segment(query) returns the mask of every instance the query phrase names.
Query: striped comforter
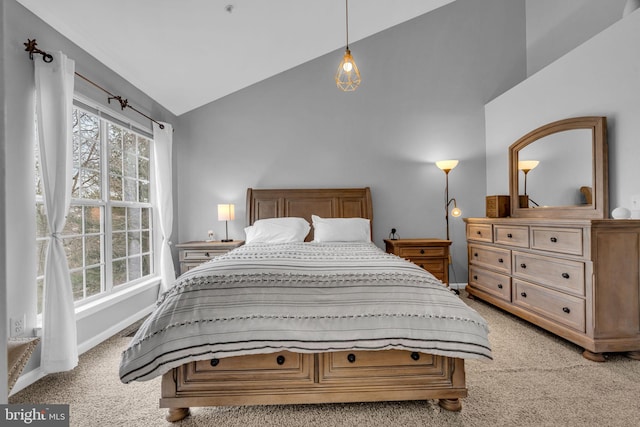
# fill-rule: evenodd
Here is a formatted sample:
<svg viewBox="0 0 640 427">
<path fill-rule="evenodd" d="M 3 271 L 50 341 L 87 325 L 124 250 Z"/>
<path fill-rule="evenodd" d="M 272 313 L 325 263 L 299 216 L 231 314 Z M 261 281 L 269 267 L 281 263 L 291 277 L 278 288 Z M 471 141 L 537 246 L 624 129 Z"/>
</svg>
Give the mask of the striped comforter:
<svg viewBox="0 0 640 427">
<path fill-rule="evenodd" d="M 412 263 L 384 252 L 372 243 L 287 243 L 245 245 L 214 259 L 182 275 L 171 289 L 161 296 L 156 309 L 140 328 L 122 355 L 120 374 L 122 382 L 149 380 L 189 361 L 283 351 L 306 352 L 399 349 L 463 358 L 491 359 L 487 325 L 484 319 L 430 274 Z"/>
</svg>

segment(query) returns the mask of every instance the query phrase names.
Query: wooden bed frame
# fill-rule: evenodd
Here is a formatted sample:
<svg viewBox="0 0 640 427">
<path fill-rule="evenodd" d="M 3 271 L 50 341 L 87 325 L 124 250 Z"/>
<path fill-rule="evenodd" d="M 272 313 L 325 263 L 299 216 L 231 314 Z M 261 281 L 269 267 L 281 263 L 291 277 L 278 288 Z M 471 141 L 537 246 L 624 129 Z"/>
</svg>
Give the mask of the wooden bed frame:
<svg viewBox="0 0 640 427">
<path fill-rule="evenodd" d="M 461 411 L 460 399 L 467 396 L 463 359 L 398 350 L 378 351 L 349 351 L 309 354 L 287 352 L 233 357 L 187 363 L 163 375 L 160 407 L 170 408 L 166 420 L 173 422 L 181 420 L 189 414 L 189 407 L 242 405 L 324 403 L 439 399 L 440 406 L 451 411 Z M 247 222 L 251 224 L 258 219 L 288 216 L 304 217 L 310 222 L 312 213 L 322 217 L 360 217 L 373 219 L 370 188 L 348 189 L 247 189 Z"/>
</svg>

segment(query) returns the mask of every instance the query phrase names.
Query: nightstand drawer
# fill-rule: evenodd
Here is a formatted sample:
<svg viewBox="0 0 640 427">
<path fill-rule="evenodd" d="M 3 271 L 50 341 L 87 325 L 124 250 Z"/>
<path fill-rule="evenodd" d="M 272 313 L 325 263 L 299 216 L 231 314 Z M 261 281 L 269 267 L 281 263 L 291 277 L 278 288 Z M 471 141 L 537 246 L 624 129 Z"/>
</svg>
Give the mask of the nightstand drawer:
<svg viewBox="0 0 640 427">
<path fill-rule="evenodd" d="M 512 246 L 528 248 L 529 246 L 529 230 L 528 226 L 510 226 L 496 225 L 494 228 L 494 242 L 497 243 Z"/>
<path fill-rule="evenodd" d="M 467 240 L 471 240 L 487 242 L 493 242 L 492 225 L 478 224 L 468 224 L 466 229 L 467 233 Z"/>
<path fill-rule="evenodd" d="M 549 319 L 553 320 L 582 332 L 585 332 L 585 318 L 586 314 L 585 301 L 582 299 L 558 292 L 536 285 L 514 279 L 513 284 L 513 303 L 517 306 L 519 306 L 542 315 Z"/>
<path fill-rule="evenodd" d="M 531 238 L 532 236 L 531 248 L 535 249 L 583 256 L 583 228 L 552 228 L 532 227 Z"/>
<path fill-rule="evenodd" d="M 468 258 L 470 263 L 483 266 L 501 271 L 508 274 L 511 272 L 511 250 L 480 245 L 468 244 L 469 251 Z"/>
<path fill-rule="evenodd" d="M 448 248 L 442 247 L 399 247 L 399 256 L 405 258 L 409 258 L 413 261 L 414 258 L 431 257 L 442 257 L 447 256 Z"/>
<path fill-rule="evenodd" d="M 180 261 L 187 261 L 185 262 L 194 261 L 199 261 L 203 262 L 208 260 L 216 256 L 224 254 L 228 252 L 228 249 L 211 249 L 205 250 L 197 249 L 185 249 L 180 252 Z"/>
<path fill-rule="evenodd" d="M 441 259 L 419 258 L 414 258 L 409 260 L 414 263 L 420 267 L 434 274 L 437 273 L 443 273 L 445 269 L 445 262 Z"/>
<path fill-rule="evenodd" d="M 557 289 L 561 291 L 570 292 L 577 295 L 585 295 L 585 266 L 583 262 L 540 256 L 532 254 L 513 251 L 513 275 L 517 277 L 525 279 L 529 281 L 539 283 Z"/>
</svg>

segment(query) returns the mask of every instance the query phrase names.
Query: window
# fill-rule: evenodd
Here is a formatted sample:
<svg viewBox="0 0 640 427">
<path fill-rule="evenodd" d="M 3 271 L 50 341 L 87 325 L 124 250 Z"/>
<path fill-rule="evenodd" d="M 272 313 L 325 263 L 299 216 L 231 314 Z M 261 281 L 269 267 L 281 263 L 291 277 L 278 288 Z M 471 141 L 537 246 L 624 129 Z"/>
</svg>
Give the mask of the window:
<svg viewBox="0 0 640 427">
<path fill-rule="evenodd" d="M 153 209 L 150 199 L 151 139 L 141 134 L 79 107 L 73 107 L 73 157 L 72 200 L 65 227 L 62 235 L 70 271 L 74 300 L 77 304 L 94 299 L 119 287 L 136 282 L 154 274 L 153 261 L 152 227 Z M 50 239 L 42 196 L 38 157 L 36 154 L 36 193 L 38 313 L 42 312 L 42 303 L 46 249 Z"/>
</svg>

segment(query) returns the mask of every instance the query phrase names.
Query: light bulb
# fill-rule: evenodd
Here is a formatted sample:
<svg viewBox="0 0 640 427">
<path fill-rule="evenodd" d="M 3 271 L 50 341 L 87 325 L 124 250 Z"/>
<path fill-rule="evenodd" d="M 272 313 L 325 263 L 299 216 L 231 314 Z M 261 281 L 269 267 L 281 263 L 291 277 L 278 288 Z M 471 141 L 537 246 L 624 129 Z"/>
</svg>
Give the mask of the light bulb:
<svg viewBox="0 0 640 427">
<path fill-rule="evenodd" d="M 343 70 L 346 72 L 350 72 L 353 68 L 353 64 L 351 62 L 347 61 L 343 63 Z"/>
<path fill-rule="evenodd" d="M 462 213 L 460 209 L 456 207 L 455 207 L 451 210 L 451 214 L 453 217 L 457 217 L 461 216 Z"/>
</svg>

